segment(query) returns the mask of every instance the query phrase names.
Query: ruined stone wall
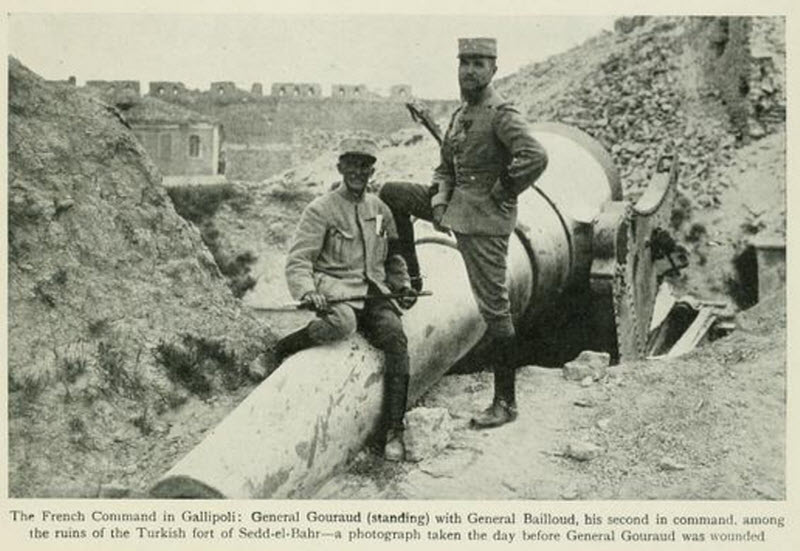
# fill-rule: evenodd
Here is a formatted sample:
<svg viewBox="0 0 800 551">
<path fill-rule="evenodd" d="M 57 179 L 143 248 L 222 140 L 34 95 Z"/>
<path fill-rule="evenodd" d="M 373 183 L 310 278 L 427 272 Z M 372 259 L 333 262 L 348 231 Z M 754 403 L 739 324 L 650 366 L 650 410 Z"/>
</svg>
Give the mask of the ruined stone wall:
<svg viewBox="0 0 800 551">
<path fill-rule="evenodd" d="M 337 84 L 332 86 L 330 96 L 324 96 L 321 85 L 316 83 L 280 82 L 271 84 L 270 95 L 265 95 L 262 84 L 254 83 L 249 91 L 238 88 L 233 81 L 213 81 L 207 90 L 188 89 L 181 81 L 154 81 L 149 83 L 149 95 L 209 116 L 220 122 L 223 127 L 226 174 L 233 180 L 262 180 L 319 151 L 321 144 L 306 145 L 304 138 L 310 130 L 333 136 L 351 132 L 364 132 L 377 136 L 387 136 L 401 129 L 415 126 L 403 102 L 413 99 L 411 86 L 406 84 L 392 85 L 387 98 L 377 95 L 364 84 Z M 435 119 L 447 118 L 457 105 L 456 101 L 425 101 Z M 113 83 L 92 83 L 96 90 L 114 90 Z M 109 92 L 103 92 L 103 96 L 116 103 L 120 99 Z M 138 98 L 138 82 L 130 81 L 136 84 Z"/>
<path fill-rule="evenodd" d="M 331 99 L 344 100 L 356 99 L 354 100 L 363 99 L 370 96 L 366 85 L 362 84 L 355 85 L 341 84 L 334 84 L 331 88 Z"/>
<path fill-rule="evenodd" d="M 308 98 L 315 99 L 323 97 L 321 84 L 313 83 L 301 83 L 283 82 L 273 84 L 271 90 L 271 96 L 288 99 L 297 98 Z"/>
<path fill-rule="evenodd" d="M 220 121 L 225 131 L 226 173 L 230 180 L 260 181 L 292 166 L 300 159 L 320 153 L 322 143 L 305 143 L 305 138 L 311 130 L 336 135 L 351 132 L 365 132 L 378 136 L 387 136 L 401 129 L 417 126 L 401 101 L 344 101 L 326 98 L 314 102 L 265 96 L 261 102 L 219 104 L 215 102 L 197 102 L 193 108 Z M 447 118 L 457 102 L 437 101 L 427 103 L 436 119 Z M 335 148 L 338 142 L 334 140 L 326 147 Z"/>
<path fill-rule="evenodd" d="M 783 17 L 698 17 L 697 34 L 701 49 L 704 53 L 704 64 L 707 75 L 719 91 L 728 111 L 732 124 L 737 130 L 742 140 L 757 139 L 771 132 L 774 126 L 785 122 L 785 21 Z"/>
<path fill-rule="evenodd" d="M 412 98 L 412 89 L 410 85 L 401 84 L 392 86 L 391 85 L 390 92 L 390 97 L 391 99 L 404 101 Z"/>
<path fill-rule="evenodd" d="M 148 84 L 149 95 L 161 99 L 169 101 L 186 98 L 189 92 L 183 83 L 178 81 L 153 81 Z"/>
<path fill-rule="evenodd" d="M 139 81 L 127 80 L 90 80 L 86 82 L 86 87 L 99 93 L 102 98 L 110 103 L 117 104 L 131 103 L 137 100 L 140 96 L 140 85 Z"/>
</svg>

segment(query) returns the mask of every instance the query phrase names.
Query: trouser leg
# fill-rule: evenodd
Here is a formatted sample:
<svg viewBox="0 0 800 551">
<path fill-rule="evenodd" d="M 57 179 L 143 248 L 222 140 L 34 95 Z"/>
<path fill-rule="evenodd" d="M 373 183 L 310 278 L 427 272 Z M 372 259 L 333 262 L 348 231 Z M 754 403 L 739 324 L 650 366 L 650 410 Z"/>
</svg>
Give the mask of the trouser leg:
<svg viewBox="0 0 800 551">
<path fill-rule="evenodd" d="M 345 304 L 337 304 L 330 307 L 329 313 L 311 322 L 304 327 L 280 339 L 276 345 L 275 352 L 279 363 L 289 356 L 299 351 L 313 346 L 343 339 L 355 332 L 357 325 L 355 312 L 351 307 Z"/>
<path fill-rule="evenodd" d="M 508 236 L 475 236 L 456 233 L 456 239 L 466 267 L 471 288 L 481 314 L 487 325 L 485 339 L 489 340 L 488 348 L 493 359 L 494 395 L 492 405 L 472 419 L 472 426 L 476 428 L 496 427 L 514 420 L 516 417 L 514 343 L 515 330 L 512 321 L 508 289 L 506 281 L 508 241 Z"/>
<path fill-rule="evenodd" d="M 513 327 L 507 281 L 507 260 L 509 236 L 480 236 L 455 233 L 459 250 L 464 261 L 471 289 L 480 313 L 487 325 L 487 337 L 513 337 L 515 333 Z"/>
<path fill-rule="evenodd" d="M 310 322 L 308 326 L 309 333 L 311 338 L 315 344 L 321 344 L 333 342 L 343 339 L 353 334 L 357 328 L 357 317 L 354 309 L 346 304 L 339 303 L 330 305 L 327 313 Z"/>
<path fill-rule="evenodd" d="M 432 210 L 430 204 L 430 188 L 424 185 L 402 182 L 388 182 L 382 186 L 378 196 L 389 206 L 396 224 L 398 235 L 397 250 L 406 262 L 413 286 L 417 291 L 421 289 L 420 269 L 415 248 L 414 228 L 411 216 L 429 221 L 432 221 Z"/>
</svg>

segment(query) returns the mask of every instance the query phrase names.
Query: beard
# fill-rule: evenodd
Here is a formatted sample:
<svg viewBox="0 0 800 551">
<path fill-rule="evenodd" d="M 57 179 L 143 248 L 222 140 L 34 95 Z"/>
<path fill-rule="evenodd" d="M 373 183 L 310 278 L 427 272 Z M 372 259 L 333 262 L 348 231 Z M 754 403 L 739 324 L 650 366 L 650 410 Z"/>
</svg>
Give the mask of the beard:
<svg viewBox="0 0 800 551">
<path fill-rule="evenodd" d="M 489 83 L 490 82 L 481 82 L 477 80 L 472 80 L 464 81 L 460 80 L 459 84 L 461 95 L 467 98 L 473 98 L 481 94 L 485 90 Z"/>
</svg>

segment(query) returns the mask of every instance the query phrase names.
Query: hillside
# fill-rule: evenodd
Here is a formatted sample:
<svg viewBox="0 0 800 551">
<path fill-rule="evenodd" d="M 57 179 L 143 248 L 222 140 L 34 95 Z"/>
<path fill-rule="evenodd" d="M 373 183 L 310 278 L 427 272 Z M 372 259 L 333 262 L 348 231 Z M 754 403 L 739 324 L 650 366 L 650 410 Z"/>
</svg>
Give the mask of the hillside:
<svg viewBox="0 0 800 551">
<path fill-rule="evenodd" d="M 272 337 L 269 330 L 242 312 L 195 228 L 176 214 L 152 162 L 114 110 L 66 86 L 47 84 L 12 58 L 9 65 L 9 358 L 10 493 L 17 496 L 62 495 L 71 485 L 140 484 L 148 475 L 144 454 L 158 441 L 175 447 L 178 454 L 194 443 L 192 435 L 169 438 L 169 423 L 181 424 L 181 412 L 191 402 L 206 403 L 246 384 L 245 366 Z"/>
</svg>

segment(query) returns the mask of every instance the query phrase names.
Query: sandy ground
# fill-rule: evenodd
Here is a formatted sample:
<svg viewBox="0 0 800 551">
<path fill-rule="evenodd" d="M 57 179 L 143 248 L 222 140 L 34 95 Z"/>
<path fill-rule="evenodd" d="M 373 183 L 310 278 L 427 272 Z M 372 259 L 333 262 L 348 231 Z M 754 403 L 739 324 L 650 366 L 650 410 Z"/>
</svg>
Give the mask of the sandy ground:
<svg viewBox="0 0 800 551">
<path fill-rule="evenodd" d="M 518 370 L 519 420 L 493 430 L 475 431 L 468 428 L 470 416 L 491 401 L 491 376 L 485 373 L 444 377 L 420 402 L 421 406 L 446 408 L 456 424 L 449 444 L 443 452 L 416 463 L 388 464 L 372 453 L 364 450 L 347 471 L 331 479 L 316 496 L 324 499 L 511 499 L 564 500 L 631 499 L 735 499 L 778 500 L 785 498 L 785 305 L 782 293 L 742 315 L 738 331 L 679 359 L 664 361 L 654 360 L 612 367 L 605 378 L 589 386 L 563 379 L 561 370 L 529 366 Z M 597 446 L 597 457 L 581 462 L 564 454 L 569 446 Z"/>
</svg>

